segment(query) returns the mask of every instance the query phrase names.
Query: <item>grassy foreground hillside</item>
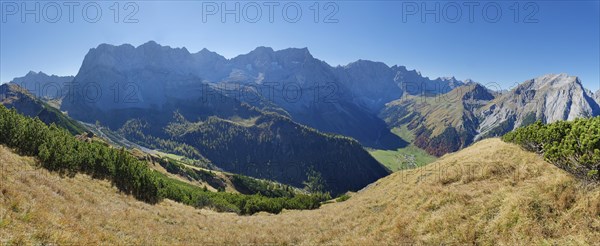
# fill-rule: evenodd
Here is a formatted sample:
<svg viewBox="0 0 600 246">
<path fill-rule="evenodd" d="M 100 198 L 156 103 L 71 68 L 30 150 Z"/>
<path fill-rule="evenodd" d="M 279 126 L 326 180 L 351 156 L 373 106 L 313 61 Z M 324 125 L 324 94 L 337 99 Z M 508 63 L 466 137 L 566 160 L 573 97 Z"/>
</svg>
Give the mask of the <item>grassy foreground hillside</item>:
<svg viewBox="0 0 600 246">
<path fill-rule="evenodd" d="M 376 182 L 346 201 L 324 205 L 319 210 L 299 211 L 285 211 L 278 215 L 261 213 L 249 216 L 200 210 L 167 200 L 151 205 L 122 194 L 108 182 L 95 180 L 85 175 L 78 174 L 72 178 L 62 178 L 41 168 L 35 168 L 35 159 L 18 156 L 5 147 L 0 146 L 0 162 L 2 170 L 0 180 L 0 244 L 10 242 L 76 244 L 96 243 L 145 244 L 213 244 L 234 243 L 257 244 L 352 244 L 356 245 L 416 243 L 423 244 L 437 244 L 528 245 L 532 244 L 591 245 L 600 241 L 600 187 L 587 186 L 535 154 L 523 151 L 520 147 L 489 138 L 459 152 L 447 155 L 427 166 L 411 170 L 397 172 Z"/>
</svg>

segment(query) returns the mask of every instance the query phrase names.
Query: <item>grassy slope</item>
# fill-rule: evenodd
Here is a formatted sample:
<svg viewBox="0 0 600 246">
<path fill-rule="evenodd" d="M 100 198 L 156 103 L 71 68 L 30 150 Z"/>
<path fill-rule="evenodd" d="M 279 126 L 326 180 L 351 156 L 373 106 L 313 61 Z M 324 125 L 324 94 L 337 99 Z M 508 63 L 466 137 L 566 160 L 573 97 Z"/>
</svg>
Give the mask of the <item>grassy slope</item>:
<svg viewBox="0 0 600 246">
<path fill-rule="evenodd" d="M 464 88 L 462 87 L 456 89 L 448 93 L 447 97 L 437 96 L 407 96 L 404 98 L 391 102 L 387 107 L 403 107 L 419 113 L 421 117 L 412 120 L 420 121 L 419 123 L 427 128 L 433 130 L 430 137 L 432 138 L 441 134 L 445 128 L 452 126 L 458 128 L 462 127 L 463 123 L 463 115 L 466 110 L 461 99 L 464 92 L 468 91 L 469 86 Z M 398 115 L 396 120 L 395 118 L 387 119 L 388 123 L 401 119 L 405 115 Z"/>
<path fill-rule="evenodd" d="M 414 168 L 407 165 L 406 155 L 410 155 L 414 156 L 415 162 L 418 166 L 422 166 L 430 163 L 436 160 L 436 157 L 429 154 L 424 150 L 419 148 L 412 143 L 414 139 L 414 135 L 405 125 L 398 128 L 392 129 L 392 132 L 411 144 L 405 147 L 394 150 L 384 150 L 370 149 L 369 152 L 374 158 L 385 166 L 392 171 L 405 170 L 403 169 Z"/>
<path fill-rule="evenodd" d="M 113 243 L 169 244 L 233 243 L 320 244 L 399 244 L 403 242 L 414 242 L 422 244 L 458 244 L 509 245 L 550 244 L 567 245 L 590 244 L 600 241 L 600 187 L 585 187 L 561 170 L 544 161 L 537 155 L 523 151 L 517 146 L 504 143 L 497 139 L 489 139 L 477 143 L 457 153 L 447 155 L 425 167 L 395 173 L 378 181 L 345 202 L 324 205 L 321 209 L 308 211 L 287 211 L 279 215 L 260 214 L 252 216 L 240 216 L 196 209 L 166 200 L 157 205 L 149 205 L 119 193 L 107 182 L 93 180 L 83 174 L 72 178 L 61 178 L 44 170 L 33 169 L 33 159 L 16 156 L 4 147 L 0 147 L 0 160 L 3 170 L 0 179 L 0 242 L 56 242 L 60 244 Z"/>
</svg>

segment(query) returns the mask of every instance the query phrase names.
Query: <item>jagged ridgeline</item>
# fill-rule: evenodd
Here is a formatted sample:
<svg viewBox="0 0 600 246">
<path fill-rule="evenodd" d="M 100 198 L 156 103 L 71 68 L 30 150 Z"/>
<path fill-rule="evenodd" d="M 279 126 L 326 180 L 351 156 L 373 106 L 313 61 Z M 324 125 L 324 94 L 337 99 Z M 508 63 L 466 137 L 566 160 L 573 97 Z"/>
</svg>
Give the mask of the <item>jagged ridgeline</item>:
<svg viewBox="0 0 600 246">
<path fill-rule="evenodd" d="M 551 124 L 545 125 L 540 121 L 526 127 L 519 128 L 503 136 L 504 141 L 515 143 L 530 151 L 542 154 L 547 161 L 571 173 L 580 178 L 585 179 L 592 180 L 596 182 L 600 182 L 600 117 L 585 119 L 577 119 L 573 121 L 559 121 Z"/>
<path fill-rule="evenodd" d="M 82 88 L 100 88 L 103 95 L 88 94 L 84 91 L 76 91 L 63 99 L 61 109 L 75 119 L 90 123 L 97 121 L 141 145 L 150 148 L 168 148 L 192 158 L 206 158 L 216 166 L 226 171 L 272 180 L 302 188 L 311 168 L 320 173 L 327 184 L 326 189 L 334 195 L 357 190 L 389 174 L 388 170 L 373 158 L 357 141 L 347 137 L 322 132 L 345 133 L 367 133 L 374 138 L 380 136 L 379 132 L 386 129 L 385 123 L 374 115 L 366 115 L 360 107 L 349 103 L 342 98 L 335 102 L 313 103 L 314 95 L 305 94 L 297 101 L 290 102 L 280 99 L 272 99 L 279 110 L 263 110 L 250 102 L 219 89 L 222 81 L 259 87 L 256 70 L 266 75 L 263 82 L 291 83 L 303 87 L 313 86 L 313 82 L 335 82 L 336 78 L 330 66 L 312 57 L 307 49 L 291 49 L 276 52 L 266 48 L 260 48 L 250 53 L 229 60 L 205 50 L 192 54 L 185 49 L 167 47 L 151 42 L 138 47 L 101 45 L 87 54 L 78 73 L 72 81 Z M 132 82 L 128 84 L 120 84 L 120 95 L 113 94 L 115 82 Z M 319 130 L 310 126 L 323 124 Z M 355 123 L 369 120 L 364 126 Z M 234 71 L 243 71 L 232 78 Z M 354 124 L 352 130 L 348 128 L 350 123 Z"/>
<path fill-rule="evenodd" d="M 307 48 L 292 48 L 276 51 L 267 47 L 259 47 L 248 53 L 229 59 L 206 49 L 191 54 L 186 48 L 174 48 L 162 46 L 152 41 L 136 47 L 128 44 L 117 46 L 102 44 L 88 52 L 74 81 L 83 88 L 94 82 L 92 88 L 101 87 L 105 93 L 91 105 L 83 105 L 81 101 L 65 100 L 61 109 L 77 119 L 86 121 L 98 110 L 133 108 L 159 108 L 172 99 L 195 99 L 201 94 L 202 87 L 208 85 L 231 89 L 238 99 L 264 111 L 275 112 L 289 117 L 296 122 L 319 130 L 348 136 L 358 140 L 365 146 L 377 148 L 389 148 L 397 138 L 387 128 L 384 122 L 376 116 L 378 111 L 385 103 L 398 98 L 405 92 L 409 94 L 421 94 L 424 90 L 431 94 L 444 93 L 463 83 L 453 78 L 440 78 L 432 80 L 402 66 L 389 67 L 383 63 L 360 60 L 345 66 L 334 67 L 312 56 Z M 110 92 L 116 83 L 122 83 L 121 93 L 116 97 Z"/>
<path fill-rule="evenodd" d="M 218 211 L 236 212 L 242 214 L 251 214 L 261 211 L 278 213 L 283 209 L 311 209 L 319 207 L 322 200 L 327 197 L 320 194 L 312 195 L 296 194 L 273 198 L 260 195 L 245 195 L 222 192 L 213 192 L 167 177 L 163 174 L 149 168 L 145 162 L 139 160 L 123 149 L 118 150 L 101 143 L 94 141 L 90 142 L 78 140 L 67 131 L 53 124 L 48 126 L 37 118 L 32 118 L 21 115 L 14 109 L 10 110 L 0 104 L 0 143 L 14 149 L 22 155 L 36 156 L 40 161 L 42 166 L 49 170 L 72 176 L 78 173 L 85 173 L 95 178 L 109 180 L 121 191 L 145 202 L 156 203 L 165 198 L 200 208 L 209 207 Z"/>
<path fill-rule="evenodd" d="M 58 106 L 74 119 L 92 124 L 98 122 L 142 146 L 209 162 L 225 170 L 300 186 L 306 181 L 308 169 L 312 168 L 322 174 L 331 192 L 336 193 L 359 189 L 389 173 L 360 146 L 379 154 L 378 159 L 392 167 L 405 158 L 396 153 L 424 149 L 431 158 L 459 150 L 481 139 L 500 136 L 518 127 L 528 125 L 540 120 L 545 123 L 600 115 L 599 92 L 595 94 L 584 88 L 579 78 L 565 74 L 549 74 L 525 81 L 510 91 L 493 91 L 472 81 L 459 81 L 453 77 L 430 79 L 402 66 L 388 67 L 385 63 L 361 60 L 342 66 L 333 67 L 311 55 L 307 48 L 276 50 L 266 47 L 259 47 L 248 53 L 229 59 L 204 49 L 193 54 L 184 48 L 173 48 L 149 42 L 137 47 L 128 44 L 117 46 L 102 44 L 88 52 L 77 75 L 63 78 L 32 73 L 14 82 L 43 81 L 64 79 L 89 90 L 64 91 L 65 97 L 49 104 Z"/>
</svg>

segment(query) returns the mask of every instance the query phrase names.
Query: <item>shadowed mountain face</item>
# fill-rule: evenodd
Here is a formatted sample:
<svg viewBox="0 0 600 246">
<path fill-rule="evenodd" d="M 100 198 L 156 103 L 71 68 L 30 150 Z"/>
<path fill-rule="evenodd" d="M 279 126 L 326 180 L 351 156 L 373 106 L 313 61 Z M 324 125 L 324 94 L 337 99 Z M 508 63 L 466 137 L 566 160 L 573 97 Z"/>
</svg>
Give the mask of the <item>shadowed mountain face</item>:
<svg viewBox="0 0 600 246">
<path fill-rule="evenodd" d="M 595 99 L 598 104 L 600 104 L 600 90 L 598 90 L 595 94 L 594 92 Z"/>
<path fill-rule="evenodd" d="M 311 168 L 320 173 L 324 179 L 328 191 L 337 194 L 352 190 L 357 190 L 378 179 L 387 175 L 388 171 L 367 153 L 357 141 L 345 137 L 323 134 L 313 129 L 297 124 L 286 117 L 271 113 L 265 113 L 247 105 L 233 100 L 223 103 L 180 100 L 171 100 L 160 109 L 126 109 L 112 110 L 106 120 L 110 120 L 112 127 L 119 128 L 119 132 L 129 139 L 141 145 L 150 147 L 162 144 L 178 146 L 190 146 L 216 166 L 228 172 L 238 173 L 260 178 L 273 180 L 303 188 L 303 182 L 307 180 L 307 173 Z"/>
<path fill-rule="evenodd" d="M 92 109 L 84 116 L 88 119 L 95 119 L 119 132 L 130 140 L 147 147 L 170 148 L 174 150 L 190 146 L 213 164 L 226 171 L 243 174 L 259 178 L 274 180 L 299 187 L 307 180 L 308 170 L 313 169 L 321 174 L 325 182 L 327 190 L 335 194 L 343 193 L 350 190 L 357 190 L 388 174 L 387 170 L 367 153 L 357 141 L 344 137 L 324 134 L 294 122 L 287 117 L 261 111 L 256 108 L 232 98 L 220 94 L 209 87 L 204 88 L 211 97 L 190 99 L 168 98 L 162 106 L 154 108 L 126 108 L 99 110 L 90 105 Z"/>
<path fill-rule="evenodd" d="M 344 98 L 346 89 L 340 89 L 339 101 L 332 96 L 322 102 L 307 93 L 317 90 L 325 90 L 331 84 L 315 85 L 312 81 L 330 81 L 335 86 L 335 77 L 329 65 L 313 58 L 306 49 L 289 49 L 276 52 L 268 48 L 258 48 L 248 54 L 229 60 L 206 50 L 191 55 L 186 49 L 175 49 L 150 42 L 138 47 L 101 45 L 87 54 L 80 70 L 72 83 L 79 85 L 62 100 L 61 109 L 76 119 L 88 122 L 98 121 L 143 146 L 169 148 L 180 150 L 190 146 L 217 166 L 225 170 L 300 186 L 307 180 L 307 171 L 313 169 L 322 174 L 329 191 L 336 194 L 359 189 L 388 174 L 387 170 L 368 154 L 358 142 L 349 138 L 325 134 L 299 124 L 289 119 L 330 132 L 353 133 L 349 128 L 354 127 L 357 136 L 374 137 L 395 145 L 404 143 L 390 133 L 387 139 L 384 134 L 388 128 L 383 121 L 365 109 L 349 103 Z M 302 95 L 292 101 L 278 90 L 290 84 L 302 90 Z M 261 91 L 266 87 L 275 92 L 269 95 Z M 248 99 L 251 92 L 255 99 Z"/>
<path fill-rule="evenodd" d="M 249 104 L 265 111 L 275 112 L 290 117 L 295 121 L 324 131 L 351 136 L 367 146 L 381 148 L 396 148 L 401 140 L 389 132 L 385 123 L 375 115 L 384 104 L 401 96 L 406 88 L 407 93 L 416 94 L 426 93 L 433 94 L 445 93 L 463 82 L 452 79 L 441 79 L 431 80 L 403 67 L 389 67 L 385 64 L 366 61 L 358 61 L 347 66 L 334 68 L 312 56 L 307 49 L 288 49 L 276 51 L 266 47 L 259 47 L 247 54 L 228 59 L 205 49 L 191 55 L 185 48 L 172 48 L 149 42 L 138 47 L 127 45 L 115 46 L 103 44 L 89 51 L 74 82 L 80 87 L 65 98 L 62 108 L 74 117 L 89 120 L 85 115 L 97 109 L 102 110 L 137 108 L 161 108 L 170 98 L 193 99 L 199 96 L 210 97 L 215 96 L 204 92 L 210 87 L 224 95 Z"/>
<path fill-rule="evenodd" d="M 397 66 L 389 67 L 383 63 L 364 60 L 359 60 L 344 66 L 339 66 L 335 68 L 336 75 L 339 81 L 349 88 L 352 101 L 357 104 L 365 107 L 373 112 L 377 112 L 387 103 L 400 98 L 403 94 L 416 95 L 436 95 L 446 93 L 464 83 L 453 78 L 439 78 L 432 80 L 426 77 L 422 77 L 420 73 L 414 70 L 408 70 L 403 66 Z"/>
</svg>

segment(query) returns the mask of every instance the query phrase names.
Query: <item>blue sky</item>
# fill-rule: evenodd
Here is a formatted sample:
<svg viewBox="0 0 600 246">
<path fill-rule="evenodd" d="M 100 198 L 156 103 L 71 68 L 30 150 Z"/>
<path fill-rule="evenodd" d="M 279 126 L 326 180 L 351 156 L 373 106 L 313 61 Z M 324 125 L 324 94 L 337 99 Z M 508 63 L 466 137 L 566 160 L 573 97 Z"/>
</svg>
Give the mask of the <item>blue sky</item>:
<svg viewBox="0 0 600 246">
<path fill-rule="evenodd" d="M 185 47 L 193 53 L 206 48 L 229 58 L 248 52 L 259 46 L 268 46 L 278 49 L 290 47 L 308 47 L 314 56 L 332 65 L 344 65 L 358 59 L 381 61 L 389 65 L 403 65 L 410 69 L 416 69 L 428 77 L 454 76 L 461 80 L 469 78 L 484 84 L 495 83 L 502 89 L 508 89 L 519 82 L 548 73 L 566 73 L 579 76 L 587 88 L 596 91 L 600 86 L 600 7 L 598 1 L 544 1 L 522 2 L 510 1 L 480 2 L 470 7 L 470 2 L 420 1 L 376 1 L 318 2 L 319 12 L 316 16 L 315 1 L 279 2 L 273 8 L 273 22 L 269 20 L 269 3 L 262 2 L 228 1 L 197 2 L 189 1 L 168 2 L 164 1 L 135 2 L 129 7 L 124 1 L 118 4 L 120 11 L 116 14 L 113 1 L 93 2 L 99 5 L 87 5 L 87 21 L 82 13 L 85 2 L 73 7 L 73 23 L 69 19 L 69 7 L 63 2 L 26 1 L 26 8 L 33 9 L 39 3 L 39 23 L 35 22 L 36 13 L 25 15 L 25 22 L 21 19 L 23 12 L 21 2 L 2 0 L 0 39 L 0 81 L 6 82 L 31 70 L 60 75 L 75 75 L 87 51 L 101 43 L 119 44 L 128 43 L 136 46 L 151 40 L 174 47 Z M 236 3 L 240 4 L 239 14 L 240 22 L 236 22 L 234 14 L 226 15 L 225 23 L 221 21 L 222 5 L 232 10 Z M 126 18 L 136 7 L 138 11 L 130 18 L 138 23 L 123 23 Z M 103 14 L 93 23 L 97 6 Z M 301 8 L 302 16 L 296 16 L 296 7 Z M 256 18 L 257 6 L 263 15 Z M 338 23 L 325 23 L 328 15 L 333 14 L 328 20 Z M 282 15 L 287 5 L 287 20 Z M 61 17 L 56 15 L 56 8 L 61 9 Z M 118 23 L 113 22 L 116 15 Z"/>
</svg>

